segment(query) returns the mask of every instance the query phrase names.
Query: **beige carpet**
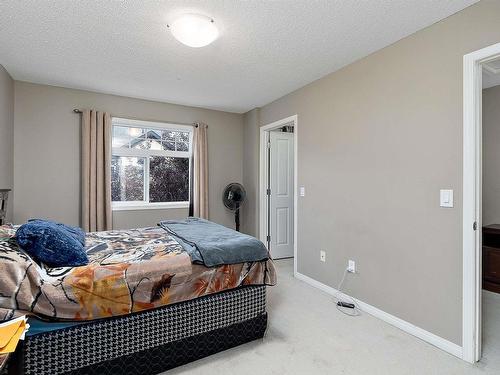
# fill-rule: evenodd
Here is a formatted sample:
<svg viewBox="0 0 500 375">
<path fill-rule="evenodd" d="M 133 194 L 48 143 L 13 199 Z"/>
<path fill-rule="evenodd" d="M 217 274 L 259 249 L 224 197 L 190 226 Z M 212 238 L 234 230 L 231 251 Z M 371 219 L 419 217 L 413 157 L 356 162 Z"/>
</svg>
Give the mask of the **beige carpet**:
<svg viewBox="0 0 500 375">
<path fill-rule="evenodd" d="M 367 314 L 354 318 L 343 315 L 335 307 L 330 296 L 298 280 L 293 277 L 293 264 L 291 260 L 277 261 L 279 281 L 278 287 L 268 288 L 268 309 L 270 320 L 269 329 L 265 338 L 209 357 L 167 372 L 168 375 L 181 374 L 248 375 L 263 374 L 364 374 L 375 375 L 434 374 L 438 375 L 451 374 L 500 374 L 500 295 L 484 292 L 484 359 L 474 367 L 422 341 Z"/>
</svg>

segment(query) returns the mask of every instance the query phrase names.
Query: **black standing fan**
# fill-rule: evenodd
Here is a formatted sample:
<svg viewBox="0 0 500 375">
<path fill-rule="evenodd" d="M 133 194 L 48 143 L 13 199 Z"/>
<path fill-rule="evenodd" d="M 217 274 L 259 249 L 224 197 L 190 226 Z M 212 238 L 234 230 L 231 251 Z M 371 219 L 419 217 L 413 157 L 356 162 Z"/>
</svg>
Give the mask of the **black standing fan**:
<svg viewBox="0 0 500 375">
<path fill-rule="evenodd" d="M 241 184 L 237 183 L 231 183 L 224 188 L 223 198 L 223 202 L 226 207 L 235 213 L 235 222 L 236 230 L 239 231 L 240 227 L 240 219 L 239 212 L 241 204 L 243 203 L 246 197 L 246 192 L 244 188 Z"/>
</svg>

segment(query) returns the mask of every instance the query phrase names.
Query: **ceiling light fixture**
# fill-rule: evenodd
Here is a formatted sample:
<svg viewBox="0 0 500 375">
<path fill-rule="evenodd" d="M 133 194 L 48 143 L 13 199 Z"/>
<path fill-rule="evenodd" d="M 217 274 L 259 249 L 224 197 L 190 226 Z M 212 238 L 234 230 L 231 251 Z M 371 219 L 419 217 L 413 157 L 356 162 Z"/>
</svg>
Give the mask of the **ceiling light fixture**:
<svg viewBox="0 0 500 375">
<path fill-rule="evenodd" d="M 218 36 L 219 32 L 212 18 L 196 14 L 184 14 L 177 18 L 170 24 L 168 26 L 174 37 L 182 43 L 188 46 L 196 48 L 208 45 L 214 41 Z"/>
</svg>

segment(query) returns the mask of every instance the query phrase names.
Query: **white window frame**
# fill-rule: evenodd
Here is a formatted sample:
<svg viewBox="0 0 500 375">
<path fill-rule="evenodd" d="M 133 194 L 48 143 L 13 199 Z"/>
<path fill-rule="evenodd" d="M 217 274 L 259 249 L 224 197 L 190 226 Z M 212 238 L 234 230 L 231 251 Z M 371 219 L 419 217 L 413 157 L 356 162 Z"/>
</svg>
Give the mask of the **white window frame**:
<svg viewBox="0 0 500 375">
<path fill-rule="evenodd" d="M 191 176 L 191 164 L 192 148 L 193 126 L 170 123 L 128 119 L 116 117 L 112 117 L 112 130 L 115 126 L 142 128 L 148 129 L 177 130 L 185 132 L 189 132 L 189 151 L 146 150 L 140 149 L 112 148 L 112 156 L 119 156 L 145 158 L 144 169 L 144 201 L 112 201 L 112 211 L 137 210 L 158 209 L 189 208 L 190 201 L 170 202 L 149 202 L 149 156 L 160 156 L 182 158 L 188 158 L 189 162 L 189 176 Z M 189 186 L 191 189 L 191 178 L 189 178 Z"/>
</svg>

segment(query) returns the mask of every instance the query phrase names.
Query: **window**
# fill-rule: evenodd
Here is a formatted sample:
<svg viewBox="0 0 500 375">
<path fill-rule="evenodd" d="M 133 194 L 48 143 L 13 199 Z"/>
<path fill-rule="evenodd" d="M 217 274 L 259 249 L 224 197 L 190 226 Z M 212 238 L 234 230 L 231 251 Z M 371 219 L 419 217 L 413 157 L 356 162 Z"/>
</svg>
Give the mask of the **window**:
<svg viewBox="0 0 500 375">
<path fill-rule="evenodd" d="M 191 126 L 113 118 L 111 177 L 111 189 L 113 209 L 175 208 L 188 207 L 189 203 L 190 169 L 192 130 Z"/>
</svg>

